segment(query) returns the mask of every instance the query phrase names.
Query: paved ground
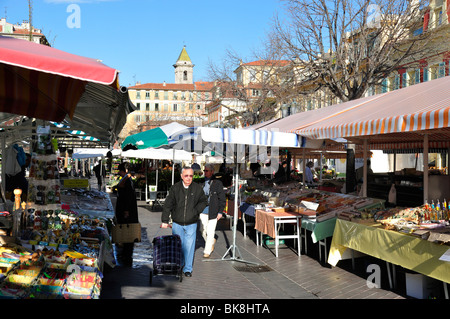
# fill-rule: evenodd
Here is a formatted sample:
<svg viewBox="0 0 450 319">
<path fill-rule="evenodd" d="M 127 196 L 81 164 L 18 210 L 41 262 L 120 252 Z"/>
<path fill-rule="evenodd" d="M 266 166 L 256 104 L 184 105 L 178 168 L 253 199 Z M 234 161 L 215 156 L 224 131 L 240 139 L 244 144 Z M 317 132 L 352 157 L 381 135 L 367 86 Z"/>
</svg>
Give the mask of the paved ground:
<svg viewBox="0 0 450 319">
<path fill-rule="evenodd" d="M 344 262 L 336 267 L 321 264 L 318 260 L 317 252 L 318 248 L 309 243 L 307 255 L 298 256 L 294 248 L 289 243 L 281 247 L 278 258 L 275 257 L 273 249 L 257 246 L 251 236 L 245 239 L 239 227 L 238 228 L 236 245 L 239 250 L 242 260 L 257 263 L 257 265 L 230 260 L 229 255 L 222 259 L 233 240 L 233 234 L 223 222 L 216 232 L 217 242 L 210 261 L 203 260 L 203 239 L 198 235 L 193 274 L 192 278 L 183 278 L 182 282 L 171 276 L 154 276 L 151 285 L 149 283 L 152 260 L 152 250 L 151 239 L 157 235 L 171 234 L 171 229 L 159 229 L 161 211 L 152 211 L 145 201 L 139 201 L 139 215 L 142 226 L 142 242 L 136 244 L 133 267 L 124 267 L 118 266 L 112 269 L 106 269 L 103 281 L 101 299 L 140 299 L 217 300 L 304 299 L 312 300 L 317 299 L 404 299 L 404 291 L 393 292 L 388 289 L 386 271 L 381 288 L 368 288 L 366 284 L 366 275 L 363 270 L 370 261 L 357 259 L 357 266 L 353 271 L 349 264 Z"/>
</svg>

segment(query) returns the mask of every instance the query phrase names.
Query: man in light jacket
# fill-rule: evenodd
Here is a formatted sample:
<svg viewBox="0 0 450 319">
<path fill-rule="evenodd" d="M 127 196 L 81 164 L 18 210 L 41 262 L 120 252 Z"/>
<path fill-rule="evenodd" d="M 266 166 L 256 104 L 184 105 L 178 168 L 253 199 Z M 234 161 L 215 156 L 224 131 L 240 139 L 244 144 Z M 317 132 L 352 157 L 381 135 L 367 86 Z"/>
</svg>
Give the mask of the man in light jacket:
<svg viewBox="0 0 450 319">
<path fill-rule="evenodd" d="M 217 222 L 222 216 L 223 211 L 226 205 L 226 198 L 222 182 L 219 180 L 214 178 L 214 166 L 211 164 L 206 164 L 204 170 L 205 181 L 203 185 L 203 189 L 208 198 L 209 203 L 200 216 L 202 228 L 202 237 L 205 239 L 204 258 L 209 258 L 214 249 L 214 245 L 216 241 L 215 237 L 215 233 Z"/>
</svg>

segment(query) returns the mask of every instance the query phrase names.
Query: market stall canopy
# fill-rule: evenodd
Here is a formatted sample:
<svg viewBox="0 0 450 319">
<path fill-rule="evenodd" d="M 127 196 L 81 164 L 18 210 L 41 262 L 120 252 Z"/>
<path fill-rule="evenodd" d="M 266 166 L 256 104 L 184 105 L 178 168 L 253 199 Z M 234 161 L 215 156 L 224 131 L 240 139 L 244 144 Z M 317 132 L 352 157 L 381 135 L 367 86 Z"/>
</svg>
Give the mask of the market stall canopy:
<svg viewBox="0 0 450 319">
<path fill-rule="evenodd" d="M 184 160 L 188 161 L 192 160 L 192 153 L 186 151 L 174 149 L 173 150 L 169 149 L 165 149 L 147 148 L 149 149 L 128 150 L 121 153 L 121 157 L 134 158 L 147 159 L 168 160 L 172 160 L 179 161 Z"/>
<path fill-rule="evenodd" d="M 105 157 L 109 150 L 108 148 L 75 148 L 73 151 L 72 158 L 75 159 L 95 158 L 98 157 Z"/>
<path fill-rule="evenodd" d="M 208 143 L 217 143 L 241 145 L 254 145 L 280 147 L 302 147 L 302 137 L 292 133 L 275 131 L 223 128 L 201 127 L 194 127 L 192 128 L 187 128 L 173 134 L 169 137 L 169 144 L 176 144 L 188 140 L 201 140 Z"/>
<path fill-rule="evenodd" d="M 105 86 L 109 86 L 116 91 L 119 89 L 118 80 L 118 71 L 105 65 L 97 60 L 79 56 L 62 51 L 48 46 L 10 37 L 0 36 L 0 87 L 0 112 L 12 113 L 50 121 L 63 121 L 67 116 L 71 119 L 74 115 L 77 106 L 86 88 L 86 83 L 94 83 Z"/>
<path fill-rule="evenodd" d="M 319 123 L 325 120 L 330 119 L 337 115 L 347 112 L 364 105 L 368 102 L 376 100 L 383 95 L 376 95 L 346 102 L 317 109 L 293 114 L 283 118 L 274 119 L 248 127 L 248 129 L 261 130 L 276 130 L 282 132 L 296 132 L 302 128 Z"/>
<path fill-rule="evenodd" d="M 118 90 L 110 86 L 103 85 L 96 83 L 87 83 L 85 90 L 78 103 L 72 118 L 68 116 L 62 123 L 66 124 L 73 130 L 80 130 L 93 137 L 97 138 L 101 141 L 108 143 L 107 147 L 110 147 L 118 138 L 118 136 L 126 122 L 128 114 L 129 114 L 137 109 L 130 100 L 128 92 L 126 88 L 122 87 Z"/>
<path fill-rule="evenodd" d="M 368 138 L 370 149 L 402 148 L 423 143 L 423 136 L 427 133 L 430 143 L 429 147 L 448 147 L 450 138 L 450 124 L 449 120 L 450 104 L 450 76 L 441 78 L 378 95 L 373 99 L 367 100 L 351 109 L 306 126 L 300 126 L 291 130 L 303 136 L 320 139 L 335 138 L 341 137 L 356 143 Z M 345 103 L 334 107 L 345 109 Z"/>
<path fill-rule="evenodd" d="M 150 130 L 145 131 L 135 134 L 126 137 L 122 144 L 122 150 L 126 151 L 130 149 L 144 149 L 152 147 L 155 148 L 165 145 L 168 145 L 168 137 L 177 132 L 186 130 L 187 126 L 175 122 L 167 124 Z"/>
</svg>

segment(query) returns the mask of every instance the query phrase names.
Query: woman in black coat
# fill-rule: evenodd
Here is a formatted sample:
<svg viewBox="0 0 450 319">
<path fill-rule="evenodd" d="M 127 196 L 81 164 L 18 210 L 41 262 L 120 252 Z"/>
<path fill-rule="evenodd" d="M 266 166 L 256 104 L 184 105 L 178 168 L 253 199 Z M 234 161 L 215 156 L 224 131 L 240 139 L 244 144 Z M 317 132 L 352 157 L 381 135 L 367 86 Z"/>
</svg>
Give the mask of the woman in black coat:
<svg viewBox="0 0 450 319">
<path fill-rule="evenodd" d="M 117 186 L 117 197 L 115 213 L 116 224 L 136 223 L 139 222 L 136 196 L 131 175 L 128 173 L 127 164 L 122 162 L 118 167 L 118 174 L 122 177 Z M 132 266 L 132 258 L 134 246 L 134 243 L 122 243 L 117 248 L 118 256 L 124 266 Z"/>
</svg>

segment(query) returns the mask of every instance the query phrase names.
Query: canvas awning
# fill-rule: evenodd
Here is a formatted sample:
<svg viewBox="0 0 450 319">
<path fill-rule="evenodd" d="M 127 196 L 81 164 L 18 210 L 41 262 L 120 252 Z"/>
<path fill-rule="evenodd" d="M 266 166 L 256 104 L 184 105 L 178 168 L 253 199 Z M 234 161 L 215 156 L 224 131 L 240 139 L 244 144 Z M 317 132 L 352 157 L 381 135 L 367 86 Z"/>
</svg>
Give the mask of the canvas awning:
<svg viewBox="0 0 450 319">
<path fill-rule="evenodd" d="M 450 105 L 450 77 L 444 77 L 386 93 L 378 96 L 378 98 L 366 101 L 347 111 L 339 113 L 305 127 L 299 126 L 291 131 L 307 137 L 320 139 L 343 138 L 359 143 L 363 139 L 368 139 L 370 149 L 380 149 L 379 146 L 385 147 L 389 144 L 397 144 L 397 148 L 403 145 L 408 148 L 411 142 L 423 142 L 423 136 L 427 133 L 430 143 L 447 142 L 450 137 L 450 123 L 449 119 Z M 340 108 L 340 104 L 335 106 Z"/>
<path fill-rule="evenodd" d="M 118 71 L 105 65 L 97 60 L 68 53 L 51 47 L 20 39 L 10 37 L 0 36 L 0 87 L 0 112 L 12 113 L 40 119 L 59 122 L 65 119 L 66 115 L 72 119 L 78 103 L 85 90 L 86 83 L 94 83 L 111 87 L 115 90 L 119 91 L 118 78 Z"/>
</svg>

